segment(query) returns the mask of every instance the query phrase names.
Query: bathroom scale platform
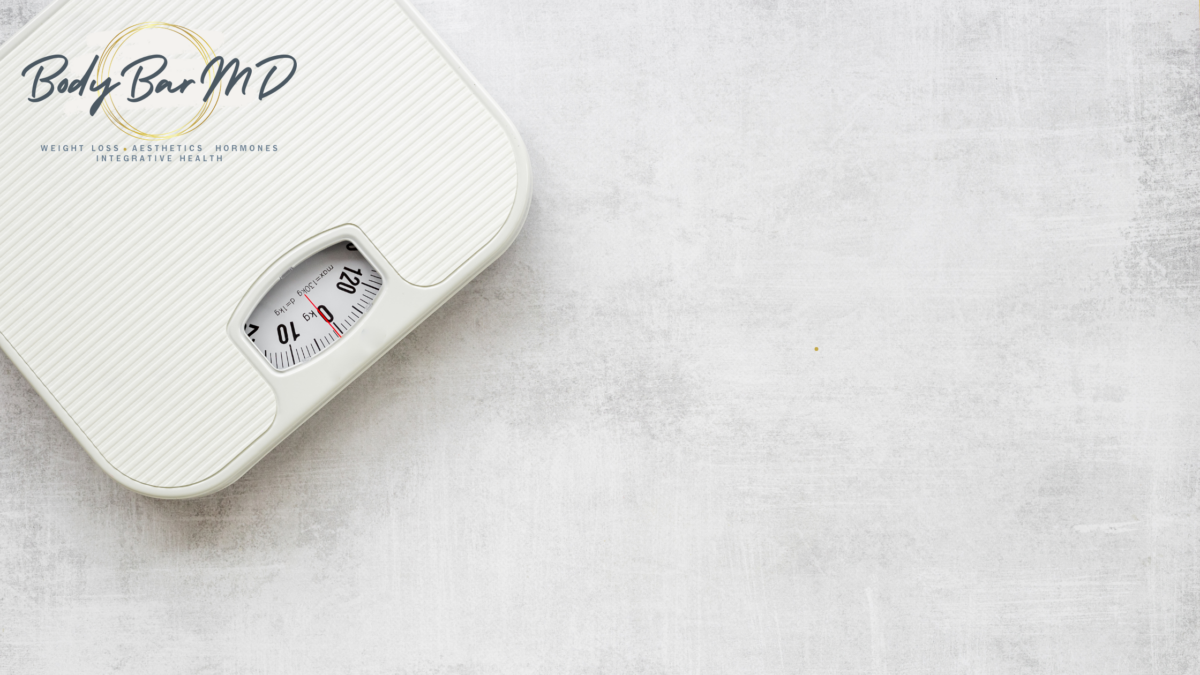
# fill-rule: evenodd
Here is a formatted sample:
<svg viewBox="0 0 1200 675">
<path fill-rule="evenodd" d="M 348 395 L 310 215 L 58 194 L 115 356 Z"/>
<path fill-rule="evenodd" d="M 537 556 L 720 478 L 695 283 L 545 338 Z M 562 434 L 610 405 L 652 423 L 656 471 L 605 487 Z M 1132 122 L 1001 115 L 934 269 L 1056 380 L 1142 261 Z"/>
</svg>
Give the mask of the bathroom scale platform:
<svg viewBox="0 0 1200 675">
<path fill-rule="evenodd" d="M 0 274 L 0 347 L 100 467 L 123 486 L 147 496 L 178 499 L 203 496 L 228 486 L 506 250 L 524 223 L 531 199 L 528 155 L 511 123 L 411 7 L 401 0 L 167 2 L 163 0 L 59 0 L 0 49 Z"/>
</svg>

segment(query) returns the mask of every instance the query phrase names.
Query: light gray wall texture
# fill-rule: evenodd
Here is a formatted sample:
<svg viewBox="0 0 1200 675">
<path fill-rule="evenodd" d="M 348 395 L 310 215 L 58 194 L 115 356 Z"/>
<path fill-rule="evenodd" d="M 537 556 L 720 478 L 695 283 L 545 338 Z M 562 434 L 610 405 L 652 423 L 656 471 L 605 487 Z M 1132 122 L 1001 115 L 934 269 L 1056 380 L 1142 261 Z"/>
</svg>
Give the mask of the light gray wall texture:
<svg viewBox="0 0 1200 675">
<path fill-rule="evenodd" d="M 532 152 L 536 192 L 527 228 L 509 253 L 232 488 L 196 503 L 159 502 L 126 493 L 97 469 L 8 362 L 0 363 L 0 671 L 7 673 L 1044 673 L 1200 673 L 1200 19 L 1196 1 L 899 0 L 615 3 L 420 0 L 416 5 L 514 120 Z M 3 0 L 0 15 L 5 40 L 46 3 Z"/>
</svg>

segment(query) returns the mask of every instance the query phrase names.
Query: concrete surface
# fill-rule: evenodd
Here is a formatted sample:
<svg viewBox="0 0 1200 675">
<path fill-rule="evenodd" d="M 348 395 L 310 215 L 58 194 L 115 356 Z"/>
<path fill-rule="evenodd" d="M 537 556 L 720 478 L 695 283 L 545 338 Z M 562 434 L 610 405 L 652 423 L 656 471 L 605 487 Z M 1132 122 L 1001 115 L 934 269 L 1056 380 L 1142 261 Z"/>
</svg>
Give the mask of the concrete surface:
<svg viewBox="0 0 1200 675">
<path fill-rule="evenodd" d="M 418 7 L 513 118 L 533 154 L 537 193 L 525 232 L 511 252 L 230 490 L 196 503 L 163 503 L 126 493 L 96 468 L 7 361 L 0 364 L 0 671 L 15 673 L 1200 673 L 1200 170 L 1200 21 L 1194 0 L 1071 2 L 928 0 L 554 3 L 418 1 Z M 0 0 L 0 37 L 7 39 L 45 3 Z"/>
</svg>

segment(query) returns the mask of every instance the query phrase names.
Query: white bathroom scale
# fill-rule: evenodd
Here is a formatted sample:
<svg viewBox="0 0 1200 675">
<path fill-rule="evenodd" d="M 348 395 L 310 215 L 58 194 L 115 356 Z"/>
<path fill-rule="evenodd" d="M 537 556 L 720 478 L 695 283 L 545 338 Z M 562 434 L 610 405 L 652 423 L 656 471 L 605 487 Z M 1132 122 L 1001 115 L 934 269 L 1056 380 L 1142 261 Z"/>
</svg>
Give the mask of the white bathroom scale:
<svg viewBox="0 0 1200 675">
<path fill-rule="evenodd" d="M 127 488 L 157 498 L 193 498 L 230 485 L 511 245 L 531 204 L 528 154 L 510 122 L 408 4 L 395 0 L 284 1 L 59 0 L 0 49 L 0 275 L 0 347 L 102 469 Z"/>
</svg>

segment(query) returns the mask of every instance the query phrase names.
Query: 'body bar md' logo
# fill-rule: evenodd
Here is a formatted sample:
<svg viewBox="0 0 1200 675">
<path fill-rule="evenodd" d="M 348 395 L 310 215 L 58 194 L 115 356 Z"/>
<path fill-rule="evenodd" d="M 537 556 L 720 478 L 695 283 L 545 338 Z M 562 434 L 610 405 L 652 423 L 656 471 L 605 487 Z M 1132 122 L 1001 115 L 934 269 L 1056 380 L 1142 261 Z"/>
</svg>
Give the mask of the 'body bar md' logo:
<svg viewBox="0 0 1200 675">
<path fill-rule="evenodd" d="M 107 46 L 101 55 L 94 56 L 86 71 L 76 80 L 64 75 L 69 67 L 69 59 L 62 55 L 46 56 L 31 63 L 22 70 L 22 77 L 33 77 L 30 101 L 36 103 L 50 100 L 55 93 L 84 97 L 91 92 L 97 97 L 88 110 L 93 117 L 100 109 L 124 133 L 145 141 L 162 141 L 189 133 L 200 127 L 213 113 L 222 96 L 221 85 L 225 83 L 224 94 L 229 97 L 240 83 L 243 96 L 254 77 L 254 69 L 270 68 L 259 84 L 258 101 L 280 92 L 296 74 L 297 64 L 295 57 L 286 54 L 275 55 L 243 68 L 238 58 L 228 60 L 216 54 L 210 45 L 194 31 L 174 24 L 150 22 L 132 26 L 120 32 Z M 204 65 L 196 80 L 184 79 L 177 83 L 162 77 L 170 62 L 166 56 L 159 54 L 146 55 L 130 62 L 119 71 L 119 78 L 129 78 L 127 103 L 134 104 L 150 101 L 152 96 L 177 95 L 205 91 L 199 110 L 190 119 L 171 131 L 154 133 L 138 129 L 117 107 L 113 93 L 124 86 L 126 80 L 114 80 L 111 71 L 118 52 L 137 33 L 152 29 L 168 30 L 187 39 L 199 54 Z"/>
</svg>

